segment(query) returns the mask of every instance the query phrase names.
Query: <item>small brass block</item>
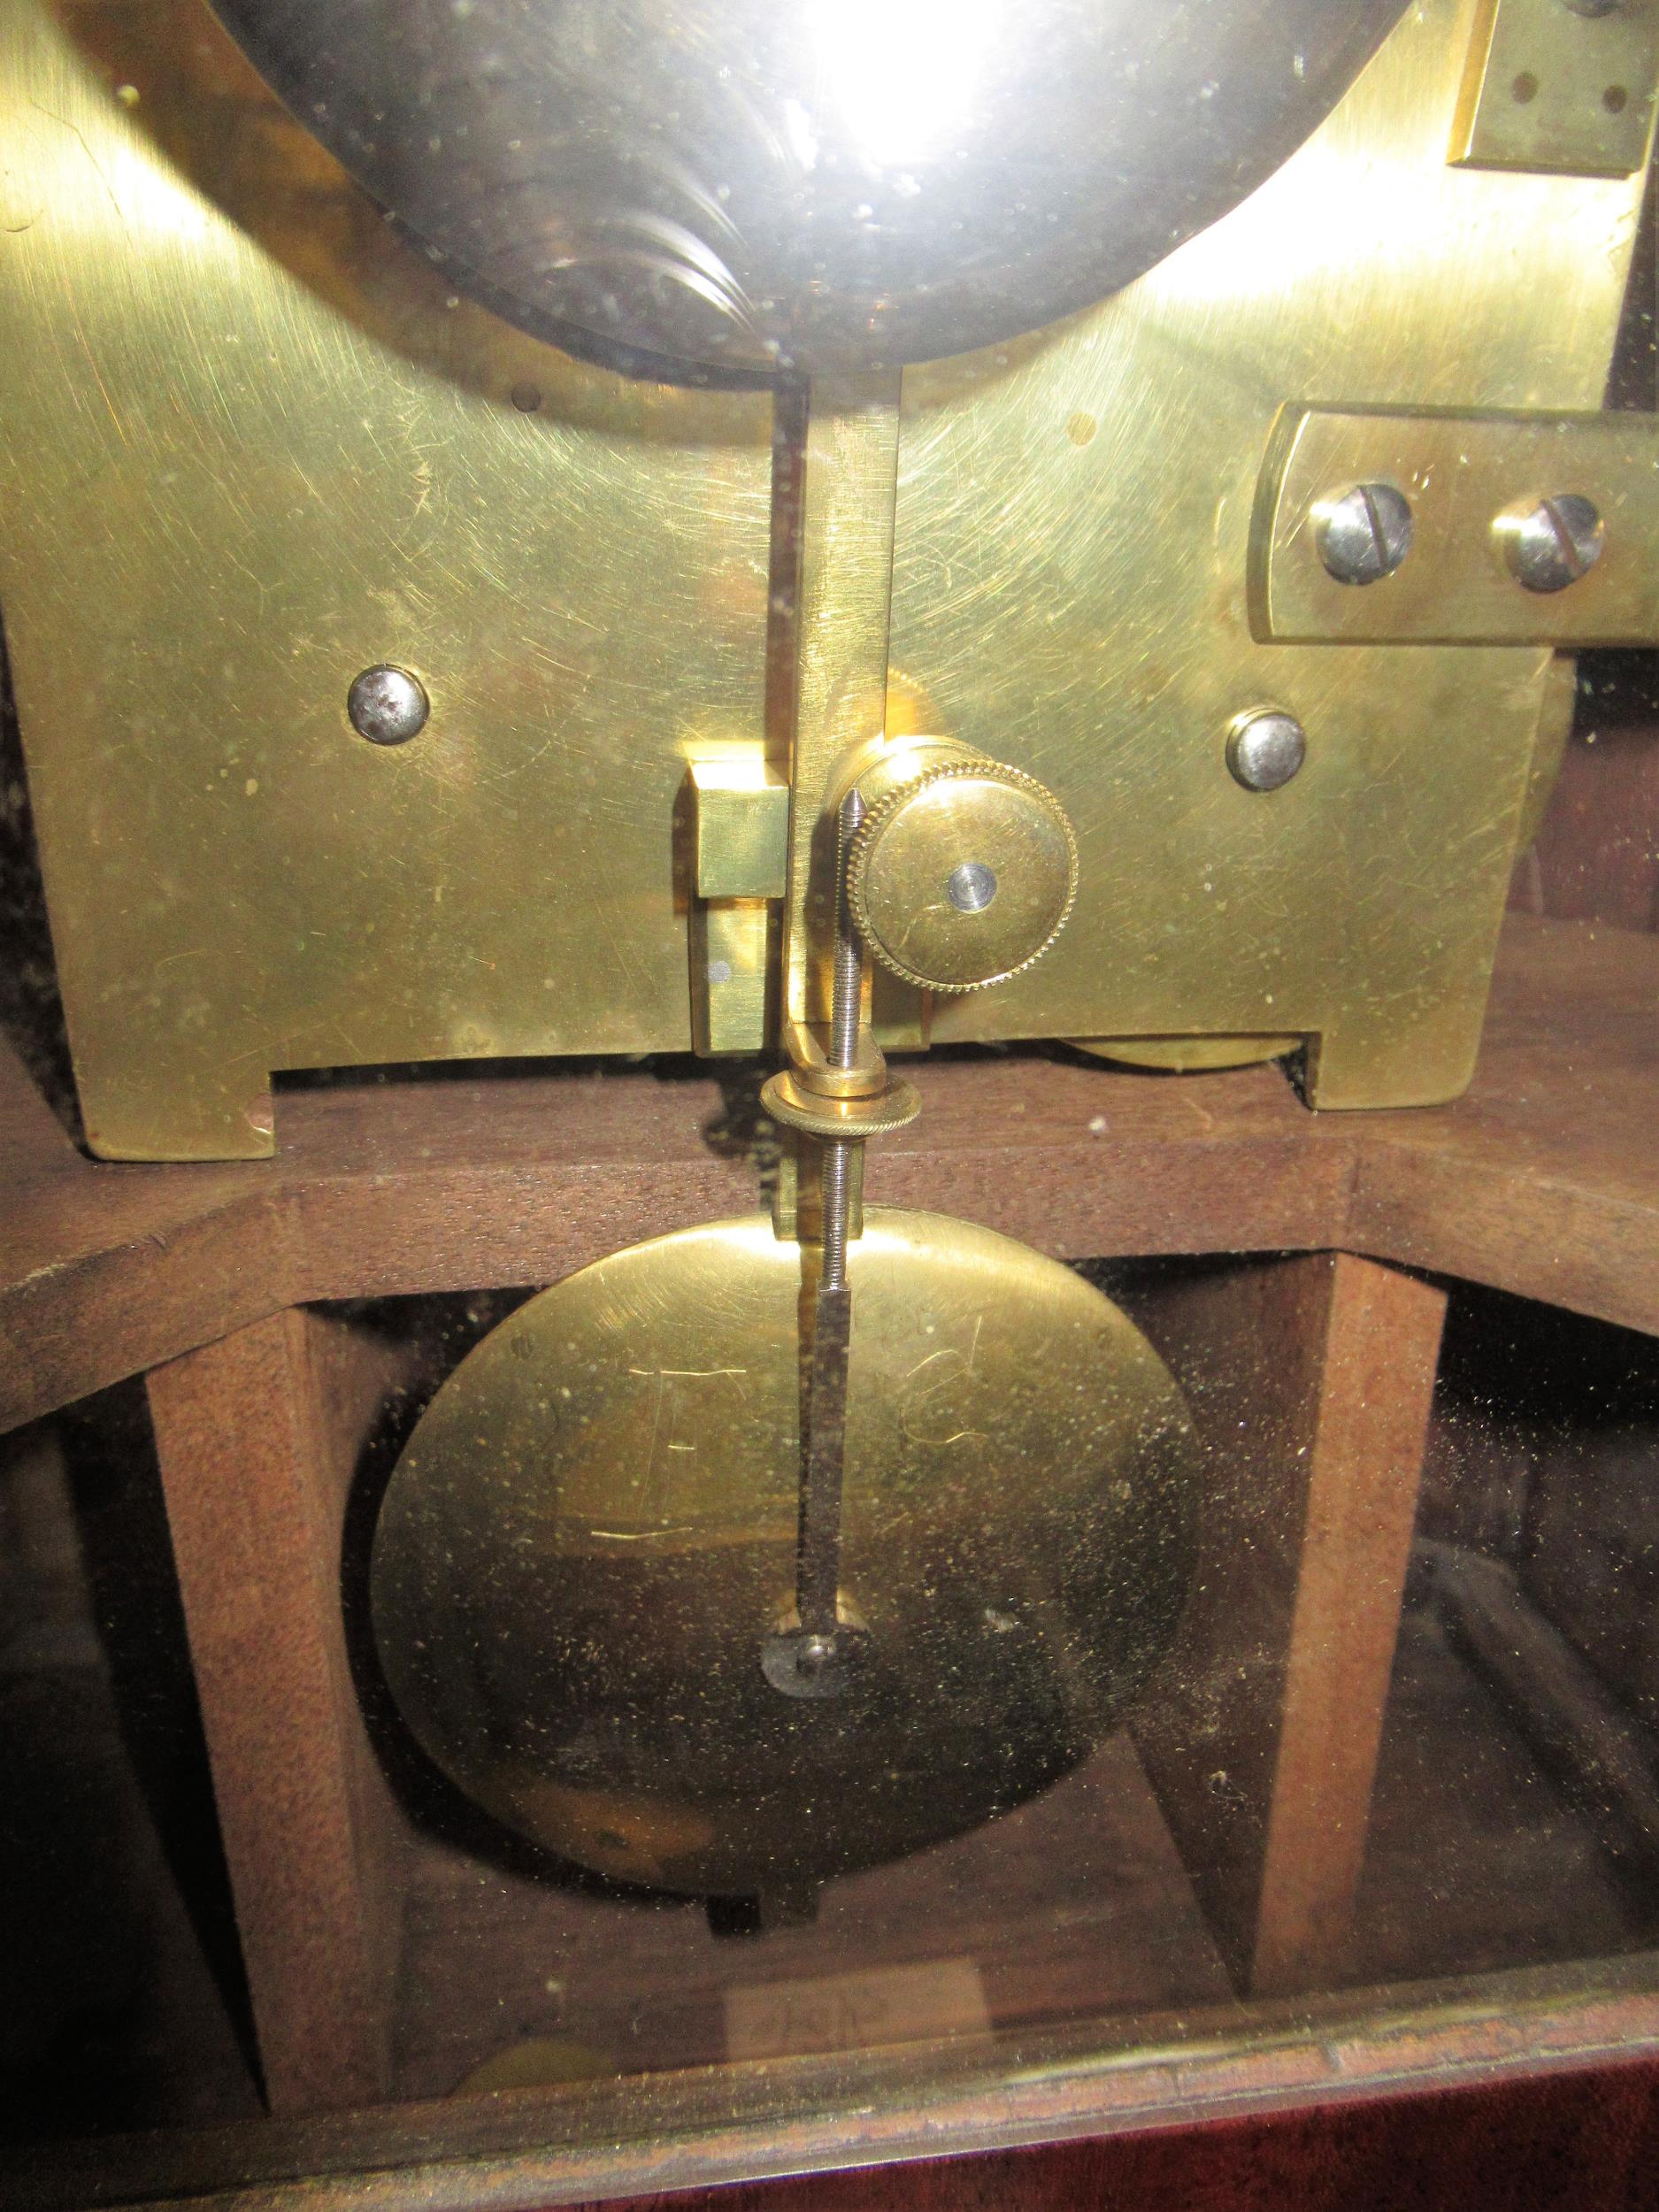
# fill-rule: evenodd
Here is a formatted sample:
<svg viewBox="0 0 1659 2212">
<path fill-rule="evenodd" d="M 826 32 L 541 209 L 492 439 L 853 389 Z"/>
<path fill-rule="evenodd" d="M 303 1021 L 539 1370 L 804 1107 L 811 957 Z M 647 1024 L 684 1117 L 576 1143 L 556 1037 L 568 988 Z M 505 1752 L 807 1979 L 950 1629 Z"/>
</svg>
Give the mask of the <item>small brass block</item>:
<svg viewBox="0 0 1659 2212">
<path fill-rule="evenodd" d="M 709 904 L 695 911 L 691 934 L 692 961 L 693 1036 L 695 1051 L 705 1056 L 754 1054 L 765 1047 L 771 979 L 773 910 L 766 901 L 752 900 Z"/>
<path fill-rule="evenodd" d="M 1264 466 L 1250 562 L 1250 626 L 1261 641 L 1541 645 L 1568 648 L 1659 643 L 1659 419 L 1633 411 L 1598 414 L 1290 410 L 1282 416 Z M 1595 565 L 1563 590 L 1525 590 L 1507 565 L 1494 524 L 1533 503 L 1570 493 L 1594 503 L 1606 534 Z M 1369 585 L 1345 584 L 1328 572 L 1320 553 L 1317 517 L 1322 503 L 1364 483 L 1392 485 L 1409 503 L 1413 526 L 1410 550 L 1394 572 Z"/>
<path fill-rule="evenodd" d="M 1616 178 L 1634 173 L 1645 164 L 1659 74 L 1659 0 L 1624 0 L 1601 15 L 1579 12 L 1562 0 L 1481 0 L 1459 102 L 1450 159 L 1455 165 Z"/>
<path fill-rule="evenodd" d="M 772 776 L 757 748 L 743 752 L 694 762 L 690 771 L 695 804 L 695 874 L 697 895 L 707 900 L 781 898 L 787 883 L 789 787 Z"/>
</svg>

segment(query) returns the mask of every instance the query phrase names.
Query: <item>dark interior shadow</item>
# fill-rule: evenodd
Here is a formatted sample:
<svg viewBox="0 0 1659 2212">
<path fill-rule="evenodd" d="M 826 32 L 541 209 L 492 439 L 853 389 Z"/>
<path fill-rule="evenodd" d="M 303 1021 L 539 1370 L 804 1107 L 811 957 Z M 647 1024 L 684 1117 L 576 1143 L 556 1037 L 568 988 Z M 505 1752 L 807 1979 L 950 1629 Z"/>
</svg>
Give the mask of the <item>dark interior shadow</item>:
<svg viewBox="0 0 1659 2212">
<path fill-rule="evenodd" d="M 0 626 L 0 1027 L 72 1140 L 81 1144 L 82 1137 L 63 1008 L 57 980 L 43 887 L 4 634 Z"/>
<path fill-rule="evenodd" d="M 157 1465 L 142 1381 L 117 1385 L 59 1415 L 58 1426 L 98 1632 L 104 1646 L 120 1736 L 165 1857 L 251 2078 L 260 2078 L 255 2031 Z"/>
</svg>

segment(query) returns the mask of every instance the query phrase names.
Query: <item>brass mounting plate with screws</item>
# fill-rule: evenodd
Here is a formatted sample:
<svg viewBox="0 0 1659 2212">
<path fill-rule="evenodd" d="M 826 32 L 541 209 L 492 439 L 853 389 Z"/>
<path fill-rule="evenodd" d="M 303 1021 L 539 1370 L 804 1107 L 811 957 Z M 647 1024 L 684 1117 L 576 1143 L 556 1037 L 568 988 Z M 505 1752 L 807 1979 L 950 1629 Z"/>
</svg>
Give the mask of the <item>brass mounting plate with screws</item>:
<svg viewBox="0 0 1659 2212">
<path fill-rule="evenodd" d="M 1471 166 L 1597 177 L 1623 177 L 1640 170 L 1647 157 L 1659 74 L 1659 0 L 1479 0 L 1454 127 L 1452 161 Z"/>
<path fill-rule="evenodd" d="M 1586 647 L 1659 643 L 1659 418 L 1638 412 L 1561 415 L 1289 409 L 1276 429 L 1263 472 L 1251 578 L 1252 624 L 1259 639 L 1300 641 Z M 1332 576 L 1319 549 L 1318 513 L 1333 494 L 1358 480 L 1390 486 L 1412 511 L 1411 548 L 1393 572 L 1358 590 Z"/>
</svg>

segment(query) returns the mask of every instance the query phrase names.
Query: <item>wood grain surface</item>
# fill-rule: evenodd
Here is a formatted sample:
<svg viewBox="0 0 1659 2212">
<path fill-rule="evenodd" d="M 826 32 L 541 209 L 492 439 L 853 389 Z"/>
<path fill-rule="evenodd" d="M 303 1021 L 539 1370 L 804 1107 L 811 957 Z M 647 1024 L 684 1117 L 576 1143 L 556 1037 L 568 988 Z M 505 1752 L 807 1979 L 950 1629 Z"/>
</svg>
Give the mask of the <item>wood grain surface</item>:
<svg viewBox="0 0 1659 2212">
<path fill-rule="evenodd" d="M 1247 1262 L 1169 1284 L 1134 1310 L 1185 1389 L 1206 1455 L 1194 1585 L 1178 1641 L 1133 1724 L 1136 1742 L 1214 1934 L 1241 1992 L 1261 1996 L 1329 1986 L 1342 1978 L 1394 1659 L 1446 1296 L 1439 1286 L 1359 1257 L 1318 1255 Z"/>
<path fill-rule="evenodd" d="M 941 1210 L 987 1224 L 1062 1256 L 1343 1248 L 1467 1279 L 1659 1333 L 1659 939 L 1515 915 L 1506 936 L 1480 1068 L 1469 1096 L 1451 1107 L 1379 1114 L 1310 1115 L 1276 1067 L 1177 1078 L 1113 1070 L 1053 1050 L 935 1057 L 918 1064 L 925 1114 L 912 1128 L 871 1148 L 871 1201 Z M 0 1426 L 3 1430 L 297 1302 L 547 1281 L 634 1239 L 758 1203 L 751 1083 L 701 1068 L 447 1071 L 404 1083 L 355 1078 L 282 1094 L 273 1161 L 226 1165 L 107 1165 L 77 1154 L 15 1060 L 0 1060 Z"/>
<path fill-rule="evenodd" d="M 364 1432 L 397 1378 L 396 1349 L 334 1317 L 291 1310 L 157 1369 L 148 1379 L 151 1417 L 269 2104 L 279 2113 L 373 2102 L 388 2086 L 391 1996 L 398 1938 L 400 1833 L 382 1771 L 369 1743 L 346 1649 L 339 1571 L 345 1504 Z"/>
</svg>

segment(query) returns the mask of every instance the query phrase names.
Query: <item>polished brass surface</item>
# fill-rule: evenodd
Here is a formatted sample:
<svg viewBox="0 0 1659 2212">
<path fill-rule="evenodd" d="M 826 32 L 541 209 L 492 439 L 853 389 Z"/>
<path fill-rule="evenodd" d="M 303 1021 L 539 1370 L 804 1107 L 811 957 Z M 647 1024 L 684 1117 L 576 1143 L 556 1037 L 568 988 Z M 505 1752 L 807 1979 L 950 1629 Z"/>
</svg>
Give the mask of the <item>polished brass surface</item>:
<svg viewBox="0 0 1659 2212">
<path fill-rule="evenodd" d="M 817 1140 L 792 1137 L 781 1148 L 771 1194 L 771 1216 L 774 1237 L 809 1245 L 821 1242 L 822 1227 L 820 1156 Z M 854 1240 L 863 1234 L 863 1194 L 867 1147 L 856 1146 L 849 1159 L 848 1182 L 848 1236 Z"/>
<path fill-rule="evenodd" d="M 827 1055 L 824 1037 L 815 1028 L 801 1024 L 786 1025 L 785 1040 L 792 1071 L 805 1090 L 825 1096 L 871 1097 L 886 1088 L 888 1079 L 885 1056 L 869 1027 L 861 1028 L 849 1052 L 833 1064 Z"/>
<path fill-rule="evenodd" d="M 692 1044 L 698 1054 L 712 1056 L 756 1054 L 764 1048 L 773 1024 L 778 937 L 774 905 L 767 900 L 730 899 L 694 903 L 690 921 Z"/>
<path fill-rule="evenodd" d="M 1070 1040 L 1076 1048 L 1092 1056 L 1125 1064 L 1172 1072 L 1215 1071 L 1262 1064 L 1285 1056 L 1300 1046 L 1301 1038 L 1290 1034 L 1232 1037 L 1219 1034 L 1209 1036 L 1108 1040 Z"/>
<path fill-rule="evenodd" d="M 393 1695 L 426 1748 L 460 1786 L 511 1826 L 602 1874 L 694 1893 L 746 1893 L 835 1874 L 907 1852 L 1007 1809 L 1066 1771 L 1116 1724 L 1173 1627 L 1186 1586 L 1196 1449 L 1171 1377 L 1126 1317 L 1071 1271 L 990 1232 L 936 1217 L 872 1210 L 849 1259 L 855 1301 L 841 1570 L 844 1608 L 868 1627 L 872 1662 L 859 1686 L 833 1705 L 780 1699 L 761 1674 L 761 1645 L 788 1621 L 795 1555 L 803 1258 L 761 1217 L 699 1227 L 616 1254 L 530 1302 L 482 1342 L 443 1386 L 405 1448 L 383 1506 L 372 1567 L 375 1633 Z"/>
<path fill-rule="evenodd" d="M 271 1150 L 270 1070 L 319 1064 L 578 1051 L 685 1050 L 692 1041 L 687 942 L 689 855 L 676 838 L 688 760 L 729 735 L 762 736 L 771 411 L 764 397 L 685 394 L 630 382 L 573 361 L 460 300 L 280 111 L 205 13 L 0 0 L 0 124 L 8 196 L 0 228 L 0 589 L 71 1037 L 90 1142 L 109 1156 L 225 1156 Z M 412 744 L 365 744 L 346 717 L 351 678 L 380 661 L 410 669 L 431 695 L 431 721 Z"/>
<path fill-rule="evenodd" d="M 886 772 L 885 785 L 856 834 L 849 856 L 849 895 L 856 926 L 870 951 L 902 980 L 920 988 L 956 993 L 1005 980 L 1030 966 L 1055 942 L 1072 906 L 1078 879 L 1077 847 L 1064 811 L 1034 778 L 995 762 L 924 741 L 888 752 L 871 782 Z"/>
<path fill-rule="evenodd" d="M 1282 409 L 1315 396 L 1375 408 L 1583 411 L 1600 405 L 1640 207 L 1640 182 L 1448 167 L 1446 153 L 1467 50 L 1470 12 L 1454 0 L 1427 0 L 1402 23 L 1326 126 L 1250 200 L 1116 298 L 1033 341 L 907 374 L 891 639 L 894 663 L 932 704 L 931 726 L 1039 776 L 1072 820 L 1082 864 L 1078 901 L 1064 936 L 1039 966 L 995 992 L 934 1001 L 933 1043 L 1025 1035 L 1137 1040 L 1262 1034 L 1311 1038 L 1305 1079 L 1316 1104 L 1422 1103 L 1455 1095 L 1470 1075 L 1531 773 L 1548 645 L 1280 644 L 1252 634 L 1246 584 L 1262 464 Z M 1239 788 L 1226 771 L 1224 736 L 1233 716 L 1265 698 L 1294 713 L 1310 734 L 1308 766 L 1271 803 Z M 1492 561 L 1483 516 L 1470 561 Z M 1348 591 L 1356 608 L 1392 588 Z"/>
<path fill-rule="evenodd" d="M 1517 845 L 1523 854 L 1530 849 L 1539 835 L 1571 733 L 1576 708 L 1578 666 L 1576 655 L 1563 652 L 1553 656 L 1541 693 L 1527 794 L 1524 805 Z"/>
<path fill-rule="evenodd" d="M 1452 158 L 1475 166 L 1620 177 L 1640 169 L 1647 157 L 1659 71 L 1659 0 L 1617 0 L 1610 8 L 1576 8 L 1567 0 L 1479 0 L 1452 140 Z"/>
<path fill-rule="evenodd" d="M 779 456 L 774 488 L 774 526 L 788 575 L 774 689 L 768 702 L 772 740 L 786 746 L 792 788 L 788 881 L 784 912 L 784 1003 L 787 1023 L 828 1024 L 833 990 L 831 955 L 837 892 L 833 785 L 844 762 L 881 740 L 885 718 L 899 420 L 899 385 L 896 376 L 816 381 L 809 393 L 780 397 Z"/>
<path fill-rule="evenodd" d="M 775 905 L 786 886 L 789 795 L 787 783 L 769 768 L 763 745 L 756 741 L 726 748 L 693 760 L 688 767 L 694 825 L 693 896 L 690 917 L 692 1043 L 700 1055 L 752 1055 L 764 1048 L 772 1023 L 778 938 Z"/>
<path fill-rule="evenodd" d="M 1174 13 L 1133 0 L 1022 0 L 1018 9 L 966 0 L 217 0 L 219 10 L 287 99 L 400 221 L 506 311 L 594 346 L 740 373 L 855 373 L 939 356 L 1044 324 L 1129 280 L 1267 175 L 1326 111 L 1405 4 L 1398 0 L 1210 0 Z"/>
<path fill-rule="evenodd" d="M 1258 636 L 1278 640 L 1577 646 L 1659 643 L 1659 417 L 1633 412 L 1573 416 L 1319 411 L 1286 411 L 1263 469 L 1260 534 L 1252 560 L 1251 609 Z M 1310 521 L 1331 489 L 1357 478 L 1394 483 L 1410 502 L 1415 524 L 1411 551 L 1394 572 L 1363 590 L 1344 586 L 1327 573 Z M 1527 588 L 1511 541 L 1541 503 L 1563 497 L 1589 502 L 1599 516 L 1599 536 L 1564 588 Z"/>
<path fill-rule="evenodd" d="M 627 384 L 538 345 L 457 298 L 278 109 L 206 16 L 157 6 L 1 0 L 0 591 L 81 1102 L 96 1149 L 126 1157 L 224 1156 L 271 1148 L 271 1069 L 531 1052 L 685 1050 L 710 966 L 699 954 L 687 764 L 733 741 L 763 742 L 774 775 L 788 772 L 788 726 L 764 721 L 772 458 L 765 401 Z M 1310 1085 L 1321 1104 L 1446 1098 L 1467 1079 L 1533 759 L 1548 648 L 1263 642 L 1251 634 L 1246 587 L 1252 503 L 1279 411 L 1314 394 L 1355 407 L 1583 411 L 1601 403 L 1642 184 L 1447 166 L 1471 24 L 1458 0 L 1424 0 L 1312 141 L 1248 201 L 1123 293 L 1037 337 L 907 374 L 896 454 L 890 397 L 861 421 L 819 413 L 818 479 L 841 493 L 807 505 L 799 640 L 820 758 L 879 733 L 887 618 L 874 609 L 896 461 L 890 728 L 938 731 L 1039 778 L 1074 825 L 1082 876 L 1067 931 L 1039 965 L 992 992 L 930 999 L 882 976 L 871 1010 L 884 1041 L 1075 1038 L 1314 1037 Z M 1309 766 L 1270 806 L 1232 782 L 1223 734 L 1234 714 L 1266 698 L 1309 730 Z M 349 681 L 377 662 L 406 667 L 431 694 L 429 724 L 403 747 L 364 743 L 344 710 Z M 779 1041 L 785 1007 L 749 979 L 728 1036 Z M 797 913 L 807 889 L 805 810 L 792 849 Z"/>
<path fill-rule="evenodd" d="M 695 888 L 704 900 L 781 899 L 787 885 L 789 802 L 788 783 L 769 768 L 762 746 L 757 744 L 692 761 L 690 772 L 695 810 Z"/>
</svg>

